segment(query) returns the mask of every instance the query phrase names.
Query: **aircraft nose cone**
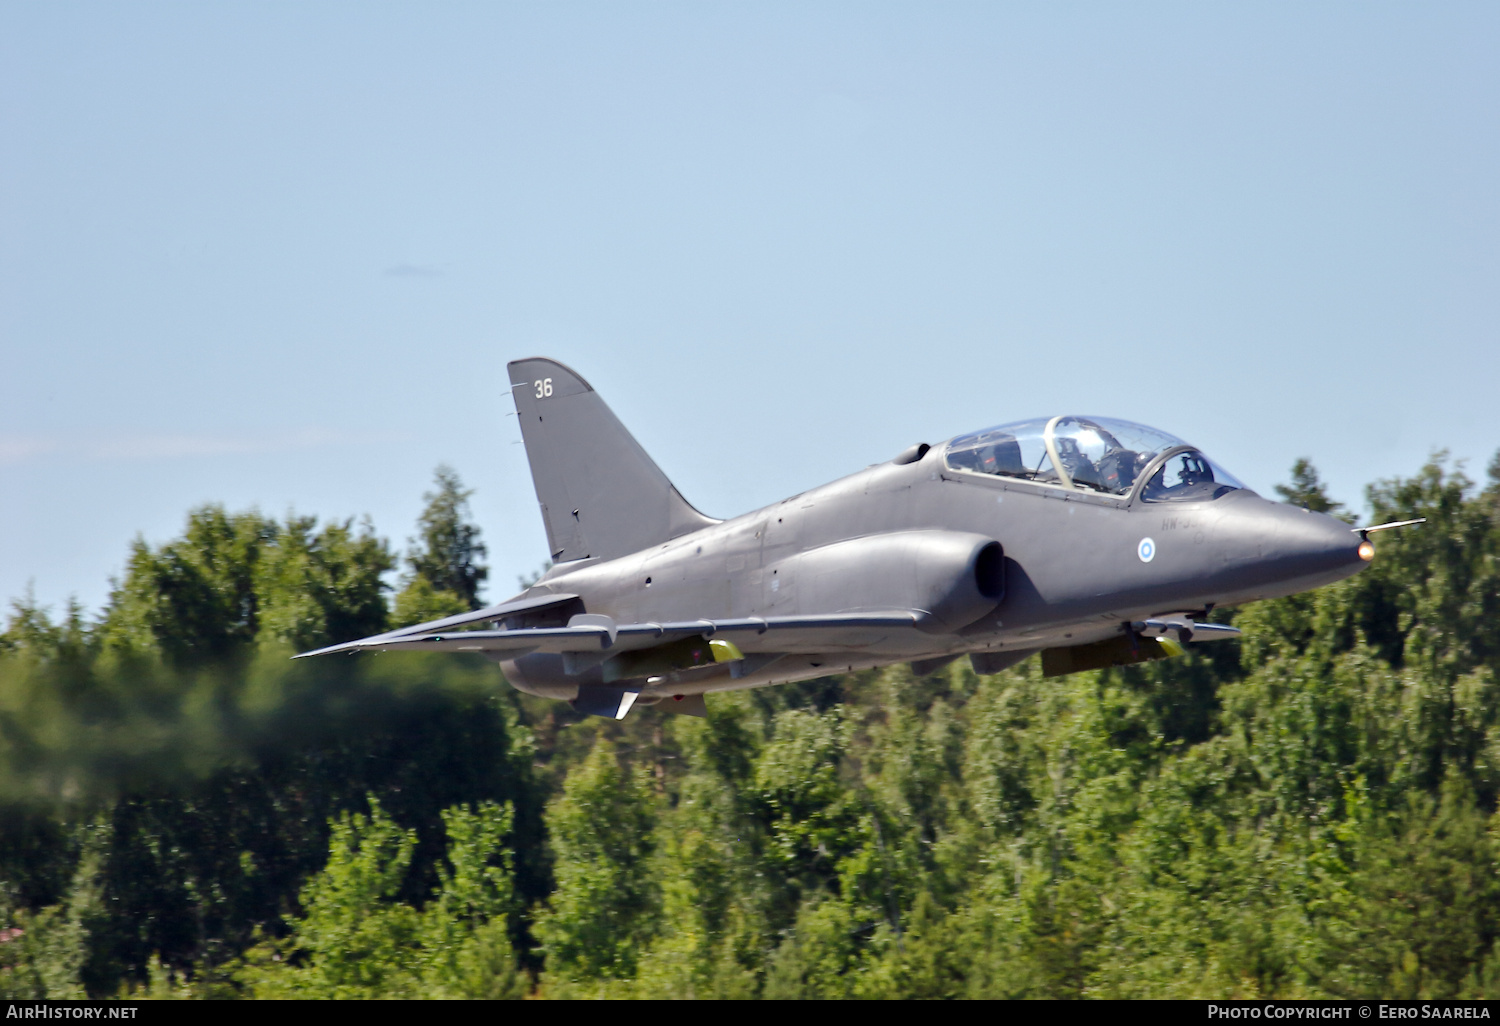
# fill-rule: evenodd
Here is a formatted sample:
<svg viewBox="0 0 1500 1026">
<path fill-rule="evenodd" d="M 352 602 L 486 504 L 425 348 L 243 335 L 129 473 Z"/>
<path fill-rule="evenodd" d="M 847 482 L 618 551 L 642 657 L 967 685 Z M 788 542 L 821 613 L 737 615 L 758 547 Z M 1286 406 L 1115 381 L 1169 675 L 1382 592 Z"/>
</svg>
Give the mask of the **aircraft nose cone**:
<svg viewBox="0 0 1500 1026">
<path fill-rule="evenodd" d="M 1279 536 L 1280 558 L 1292 561 L 1311 572 L 1344 569 L 1343 577 L 1360 569 L 1368 562 L 1360 556 L 1361 537 L 1344 522 L 1326 515 L 1288 507 L 1288 513 L 1283 515 Z"/>
<path fill-rule="evenodd" d="M 1224 515 L 1218 524 L 1222 579 L 1231 593 L 1256 598 L 1270 598 L 1311 589 L 1349 577 L 1371 564 L 1358 549 L 1364 539 L 1341 519 L 1252 495 L 1224 496 Z"/>
<path fill-rule="evenodd" d="M 1228 543 L 1224 556 L 1227 571 L 1246 584 L 1272 585 L 1271 594 L 1289 594 L 1327 584 L 1352 575 L 1369 564 L 1361 553 L 1362 538 L 1348 524 L 1329 516 L 1255 497 L 1247 502 L 1237 503 L 1234 512 L 1222 522 Z"/>
</svg>

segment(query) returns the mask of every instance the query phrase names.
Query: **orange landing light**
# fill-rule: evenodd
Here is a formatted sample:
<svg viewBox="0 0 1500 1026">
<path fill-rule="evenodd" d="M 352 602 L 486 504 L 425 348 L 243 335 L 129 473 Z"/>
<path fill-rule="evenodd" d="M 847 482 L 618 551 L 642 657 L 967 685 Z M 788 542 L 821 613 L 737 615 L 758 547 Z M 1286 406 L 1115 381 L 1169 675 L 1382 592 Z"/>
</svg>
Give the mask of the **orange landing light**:
<svg viewBox="0 0 1500 1026">
<path fill-rule="evenodd" d="M 1357 551 L 1360 558 L 1368 563 L 1373 560 L 1375 553 L 1375 548 L 1370 541 L 1366 540 L 1361 542 Z"/>
</svg>

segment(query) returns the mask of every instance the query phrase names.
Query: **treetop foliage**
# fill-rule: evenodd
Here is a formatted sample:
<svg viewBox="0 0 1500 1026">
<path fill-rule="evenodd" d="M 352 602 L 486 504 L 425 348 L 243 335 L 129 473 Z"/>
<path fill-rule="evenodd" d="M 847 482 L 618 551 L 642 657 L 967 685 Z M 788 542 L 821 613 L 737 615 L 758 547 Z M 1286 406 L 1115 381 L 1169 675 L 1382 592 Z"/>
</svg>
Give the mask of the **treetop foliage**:
<svg viewBox="0 0 1500 1026">
<path fill-rule="evenodd" d="M 1310 460 L 1304 457 L 1295 461 L 1291 471 L 1291 483 L 1287 485 L 1277 484 L 1274 488 L 1284 502 L 1316 512 L 1328 514 L 1352 521 L 1352 516 L 1346 512 L 1344 505 L 1333 500 L 1327 495 L 1325 487 Z"/>
<path fill-rule="evenodd" d="M 462 611 L 480 608 L 479 592 L 488 577 L 488 568 L 482 563 L 488 549 L 479 539 L 479 528 L 468 520 L 468 500 L 473 491 L 463 489 L 460 479 L 450 466 L 440 465 L 435 472 L 435 491 L 424 493 L 426 505 L 418 520 L 419 536 L 411 540 L 406 559 L 413 581 L 422 581 L 434 591 L 453 595 L 464 604 Z"/>
<path fill-rule="evenodd" d="M 316 518 L 291 515 L 279 523 L 252 511 L 230 515 L 221 506 L 209 505 L 191 511 L 183 537 L 153 549 L 139 538 L 133 543 L 124 578 L 114 587 L 98 635 L 104 647 L 133 654 L 154 653 L 179 666 L 201 665 L 238 655 L 256 644 L 289 644 L 300 651 L 384 631 L 388 621 L 383 576 L 395 565 L 388 545 L 366 520 L 357 530 L 349 519 L 318 527 Z"/>
</svg>

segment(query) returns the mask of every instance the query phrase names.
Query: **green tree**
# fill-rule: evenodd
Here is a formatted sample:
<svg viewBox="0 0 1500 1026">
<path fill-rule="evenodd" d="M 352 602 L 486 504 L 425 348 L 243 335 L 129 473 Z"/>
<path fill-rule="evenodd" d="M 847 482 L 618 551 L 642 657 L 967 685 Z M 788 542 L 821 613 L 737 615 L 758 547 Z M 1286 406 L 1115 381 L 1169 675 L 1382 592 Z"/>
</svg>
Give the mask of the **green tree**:
<svg viewBox="0 0 1500 1026">
<path fill-rule="evenodd" d="M 635 976 L 641 956 L 657 930 L 660 893 L 652 862 L 656 816 L 654 795 L 637 773 L 619 766 L 614 745 L 603 738 L 595 744 L 585 761 L 568 775 L 563 792 L 548 808 L 547 823 L 556 860 L 557 887 L 535 927 L 546 951 L 548 986 L 603 980 L 629 979 Z"/>
<path fill-rule="evenodd" d="M 1226 612 L 1246 636 L 1157 663 L 1043 680 L 1034 661 L 981 678 L 962 660 L 924 677 L 896 667 L 711 698 L 706 720 L 640 708 L 625 722 L 581 717 L 567 706 L 499 692 L 484 661 L 421 654 L 289 663 L 284 646 L 369 631 L 380 615 L 380 543 L 347 523 L 263 522 L 200 509 L 183 538 L 141 552 L 98 631 L 74 608 L 57 620 L 29 598 L 14 604 L 0 646 L 0 984 L 16 994 L 119 994 L 122 985 L 181 995 L 222 994 L 223 968 L 252 946 L 242 984 L 259 994 L 492 996 L 524 990 L 517 951 L 553 996 L 1174 997 L 1478 996 L 1500 994 L 1500 626 L 1500 482 L 1480 490 L 1439 455 L 1409 478 L 1378 482 L 1366 493 L 1377 521 L 1427 516 L 1427 525 L 1375 536 L 1377 558 L 1361 575 L 1311 593 Z M 414 589 L 458 612 L 471 602 L 415 573 Z M 1310 465 L 1286 491 L 1328 499 Z M 85 852 L 78 823 L 99 822 L 100 844 Z"/>
<path fill-rule="evenodd" d="M 1350 596 L 1349 619 L 1386 661 L 1401 667 L 1415 662 L 1445 677 L 1456 677 L 1484 664 L 1500 669 L 1500 523 L 1496 502 L 1500 488 L 1473 495 L 1474 483 L 1438 453 L 1413 478 L 1376 482 L 1366 491 L 1376 522 L 1426 517 L 1427 523 L 1375 535 L 1376 557 L 1369 570 L 1350 582 L 1357 592 Z"/>
<path fill-rule="evenodd" d="M 789 912 L 804 897 L 839 891 L 840 862 L 867 839 L 862 813 L 865 802 L 840 780 L 841 752 L 848 743 L 849 733 L 841 708 L 822 715 L 800 708 L 777 715 L 772 740 L 762 748 L 755 769 L 753 784 L 758 816 L 766 827 L 764 858 L 768 868 L 783 884 Z"/>
<path fill-rule="evenodd" d="M 775 941 L 765 933 L 772 904 L 762 854 L 764 831 L 754 812 L 754 791 L 750 784 L 760 743 L 750 702 L 743 694 L 716 696 L 707 718 L 674 717 L 666 722 L 679 757 L 668 765 L 683 765 L 684 773 L 675 782 L 675 800 L 662 813 L 655 831 L 656 850 L 652 872 L 661 883 L 662 901 L 659 930 L 629 992 L 644 998 L 747 998 L 759 994 L 763 964 Z"/>
<path fill-rule="evenodd" d="M 395 596 L 391 619 L 395 626 L 406 626 L 436 620 L 470 611 L 471 607 L 456 593 L 438 588 L 425 578 L 419 576 L 413 578 Z"/>
<path fill-rule="evenodd" d="M 72 885 L 63 901 L 35 912 L 8 908 L 9 901 L 0 902 L 0 998 L 12 1000 L 27 999 L 77 1000 L 86 997 L 81 978 L 88 955 L 88 929 L 99 916 L 100 890 L 98 883 L 99 859 L 92 845 L 88 844 L 75 872 Z"/>
<path fill-rule="evenodd" d="M 0 633 L 0 654 L 24 652 L 39 658 L 50 659 L 85 660 L 93 655 L 95 637 L 90 625 L 85 620 L 83 607 L 74 599 L 70 600 L 64 618 L 54 623 L 49 610 L 36 602 L 33 589 L 28 587 L 27 594 L 21 599 L 12 600 L 5 630 Z"/>
<path fill-rule="evenodd" d="M 256 997 L 377 998 L 479 998 L 520 997 L 524 987 L 507 934 L 507 918 L 515 909 L 508 853 L 501 844 L 511 825 L 511 810 L 491 804 L 443 811 L 449 854 L 439 872 L 439 886 L 422 911 L 398 899 L 416 847 L 415 833 L 399 829 L 372 798 L 370 815 L 345 814 L 332 823 L 327 866 L 302 889 L 303 915 L 292 920 L 290 935 L 283 941 L 263 944 L 249 954 L 237 977 Z"/>
<path fill-rule="evenodd" d="M 1307 457 L 1296 459 L 1291 471 L 1292 480 L 1290 485 L 1274 485 L 1275 490 L 1284 502 L 1316 512 L 1328 514 L 1352 521 L 1351 516 L 1345 512 L 1344 506 L 1329 497 L 1316 469 Z"/>
<path fill-rule="evenodd" d="M 395 566 L 388 544 L 377 536 L 367 519 L 356 533 L 351 520 L 330 523 L 317 530 L 316 518 L 290 516 L 277 532 L 273 543 L 263 550 L 255 574 L 259 621 L 258 638 L 263 642 L 287 643 L 301 651 L 380 633 L 387 628 L 388 617 L 382 577 Z"/>
<path fill-rule="evenodd" d="M 435 472 L 436 489 L 423 495 L 426 505 L 418 520 L 419 537 L 411 539 L 406 561 L 410 572 L 409 582 L 396 599 L 396 619 L 402 623 L 419 622 L 481 607 L 479 592 L 488 576 L 488 569 L 482 562 L 488 550 L 480 540 L 480 528 L 470 520 L 468 501 L 473 491 L 464 489 L 455 471 L 446 465 L 440 465 Z"/>
<path fill-rule="evenodd" d="M 116 585 L 105 613 L 100 636 L 113 649 L 137 654 L 156 652 L 178 666 L 204 665 L 244 651 L 255 641 L 289 644 L 302 650 L 380 632 L 388 624 L 382 576 L 394 567 L 387 542 L 377 537 L 367 520 L 356 532 L 352 521 L 334 522 L 318 528 L 316 518 L 291 515 L 281 525 L 253 511 L 233 514 L 211 504 L 190 512 L 184 535 L 154 549 L 139 538 L 133 544 L 124 580 Z"/>
<path fill-rule="evenodd" d="M 1500 935 L 1500 878 L 1496 872 L 1496 855 L 1486 816 L 1461 778 L 1450 774 L 1436 799 L 1422 791 L 1407 792 L 1403 807 L 1388 814 L 1369 807 L 1354 809 L 1338 833 L 1340 854 L 1324 863 L 1312 905 L 1317 941 L 1314 971 L 1317 984 L 1331 994 L 1353 997 L 1379 995 L 1399 999 L 1457 998 L 1472 988 L 1477 967 Z"/>
<path fill-rule="evenodd" d="M 263 549 L 276 540 L 277 525 L 253 511 L 231 515 L 218 505 L 206 505 L 190 512 L 184 536 L 153 550 L 140 537 L 133 542 L 124 580 L 116 584 L 105 613 L 103 634 L 107 644 L 138 652 L 157 651 L 178 664 L 200 663 L 223 656 L 254 641 L 259 627 L 259 599 L 255 586 L 255 569 Z"/>
</svg>

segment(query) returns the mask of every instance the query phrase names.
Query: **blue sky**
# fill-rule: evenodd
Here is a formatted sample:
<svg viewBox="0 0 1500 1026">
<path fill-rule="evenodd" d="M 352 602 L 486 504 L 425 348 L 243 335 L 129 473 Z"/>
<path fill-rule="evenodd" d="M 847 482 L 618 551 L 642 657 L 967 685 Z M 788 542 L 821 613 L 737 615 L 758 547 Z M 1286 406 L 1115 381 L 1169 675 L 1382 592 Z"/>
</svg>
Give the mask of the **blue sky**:
<svg viewBox="0 0 1500 1026">
<path fill-rule="evenodd" d="M 693 503 L 714 516 L 742 512 L 926 442 L 993 423 L 1064 411 L 1128 417 L 1187 438 L 1267 494 L 1297 456 L 1311 456 L 1338 497 L 1357 506 L 1368 481 L 1413 473 L 1434 449 L 1447 448 L 1478 478 L 1500 443 L 1500 61 L 1500 6 L 1492 4 L 265 3 L 0 3 L 0 600 L 33 586 L 42 602 L 101 604 L 134 536 L 167 540 L 196 503 L 373 519 L 379 532 L 404 544 L 437 463 L 450 462 L 470 486 L 491 553 L 494 598 L 545 558 L 545 542 L 506 389 L 505 361 L 538 353 L 564 360 L 591 381 Z"/>
</svg>

